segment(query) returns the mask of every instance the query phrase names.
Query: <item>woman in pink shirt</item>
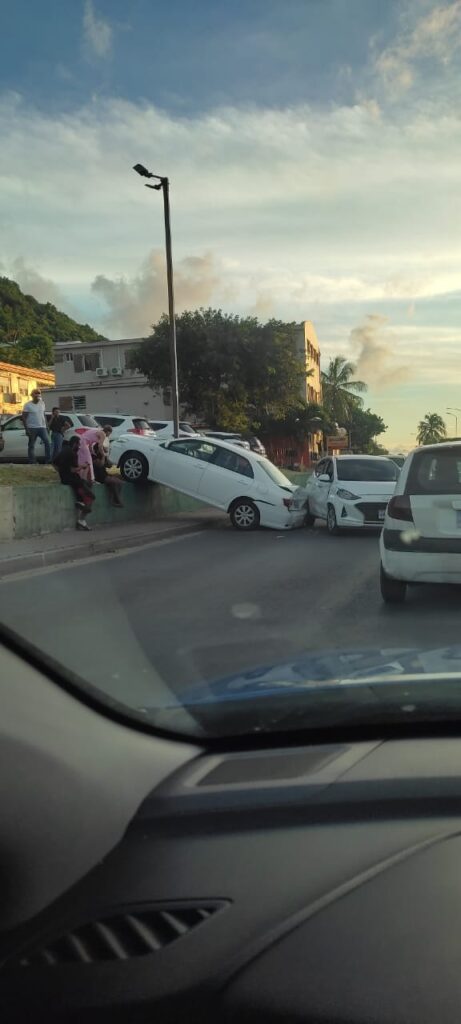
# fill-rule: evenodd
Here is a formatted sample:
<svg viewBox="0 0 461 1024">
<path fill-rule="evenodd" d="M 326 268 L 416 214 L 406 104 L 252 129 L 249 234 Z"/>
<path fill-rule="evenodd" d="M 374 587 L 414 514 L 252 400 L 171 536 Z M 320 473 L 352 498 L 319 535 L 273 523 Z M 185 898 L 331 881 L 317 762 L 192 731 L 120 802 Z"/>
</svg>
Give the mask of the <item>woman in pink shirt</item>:
<svg viewBox="0 0 461 1024">
<path fill-rule="evenodd" d="M 101 455 L 103 454 L 103 445 L 106 438 L 106 434 L 102 428 L 88 428 L 80 434 L 80 443 L 78 451 L 78 465 L 80 469 L 82 478 L 91 483 L 95 481 L 91 448 L 94 444 L 98 444 L 100 449 Z"/>
</svg>

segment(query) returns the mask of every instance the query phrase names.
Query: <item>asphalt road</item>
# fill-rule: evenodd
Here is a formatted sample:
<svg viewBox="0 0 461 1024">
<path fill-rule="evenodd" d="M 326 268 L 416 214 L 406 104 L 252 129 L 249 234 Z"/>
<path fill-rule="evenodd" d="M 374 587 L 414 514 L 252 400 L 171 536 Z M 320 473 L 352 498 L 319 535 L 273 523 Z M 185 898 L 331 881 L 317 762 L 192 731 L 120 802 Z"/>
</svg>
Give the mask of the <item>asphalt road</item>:
<svg viewBox="0 0 461 1024">
<path fill-rule="evenodd" d="M 330 537 L 322 526 L 280 534 L 272 530 L 243 534 L 234 531 L 223 517 L 214 529 L 161 542 L 123 555 L 99 558 L 59 569 L 39 571 L 0 582 L 0 619 L 96 686 L 137 707 L 171 700 L 170 686 L 178 695 L 192 684 L 271 662 L 288 660 L 310 650 L 410 646 L 429 648 L 458 643 L 461 606 L 461 588 L 433 586 L 410 588 L 405 606 L 384 607 L 379 593 L 377 536 L 359 533 Z"/>
</svg>

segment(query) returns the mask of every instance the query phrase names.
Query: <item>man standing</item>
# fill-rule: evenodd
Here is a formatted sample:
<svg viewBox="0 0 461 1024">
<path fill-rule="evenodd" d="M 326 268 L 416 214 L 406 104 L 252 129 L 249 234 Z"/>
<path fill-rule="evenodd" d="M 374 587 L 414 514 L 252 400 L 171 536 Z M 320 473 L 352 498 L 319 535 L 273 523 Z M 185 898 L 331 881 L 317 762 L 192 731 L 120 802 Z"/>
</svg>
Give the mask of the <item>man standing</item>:
<svg viewBox="0 0 461 1024">
<path fill-rule="evenodd" d="M 51 452 L 49 439 L 46 422 L 45 405 L 41 397 L 41 391 L 37 388 L 32 391 L 32 400 L 25 404 L 22 414 L 22 417 L 28 437 L 28 461 L 32 464 L 36 464 L 35 449 L 36 441 L 38 437 L 42 440 L 45 447 L 45 462 L 50 463 Z"/>
</svg>

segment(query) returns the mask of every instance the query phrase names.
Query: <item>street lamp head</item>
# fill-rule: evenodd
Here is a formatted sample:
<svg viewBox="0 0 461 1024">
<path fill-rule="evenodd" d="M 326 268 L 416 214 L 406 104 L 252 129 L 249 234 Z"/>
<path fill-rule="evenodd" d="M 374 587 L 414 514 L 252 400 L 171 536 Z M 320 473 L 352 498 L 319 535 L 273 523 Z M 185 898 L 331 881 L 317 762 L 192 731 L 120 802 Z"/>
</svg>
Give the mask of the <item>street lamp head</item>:
<svg viewBox="0 0 461 1024">
<path fill-rule="evenodd" d="M 133 168 L 139 175 L 144 177 L 151 178 L 155 176 L 150 172 L 142 165 L 138 163 L 138 164 L 134 165 Z"/>
</svg>

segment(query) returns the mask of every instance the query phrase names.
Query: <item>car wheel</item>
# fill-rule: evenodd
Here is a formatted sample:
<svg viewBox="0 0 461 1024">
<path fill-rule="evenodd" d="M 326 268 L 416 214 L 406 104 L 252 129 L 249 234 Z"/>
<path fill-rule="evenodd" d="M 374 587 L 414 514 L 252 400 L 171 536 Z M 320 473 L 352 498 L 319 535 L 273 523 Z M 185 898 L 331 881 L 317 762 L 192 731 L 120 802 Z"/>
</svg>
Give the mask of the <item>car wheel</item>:
<svg viewBox="0 0 461 1024">
<path fill-rule="evenodd" d="M 403 603 L 405 600 L 407 584 L 403 581 L 388 576 L 381 563 L 380 572 L 380 587 L 382 597 L 385 603 L 390 603 L 394 604 Z"/>
<path fill-rule="evenodd" d="M 330 535 L 338 535 L 339 529 L 337 522 L 335 510 L 333 505 L 329 504 L 327 510 L 327 530 Z"/>
<path fill-rule="evenodd" d="M 260 514 L 258 509 L 254 503 L 249 499 L 241 498 L 234 503 L 230 511 L 230 517 L 232 525 L 239 530 L 254 530 L 259 526 L 260 518 Z"/>
<path fill-rule="evenodd" d="M 147 480 L 148 476 L 148 463 L 145 457 L 141 454 L 136 452 L 131 451 L 123 454 L 119 462 L 119 466 L 122 478 L 126 481 L 132 483 L 137 483 Z"/>
<path fill-rule="evenodd" d="M 314 526 L 316 517 L 310 513 L 309 504 L 307 501 L 306 506 L 306 512 L 304 522 L 305 527 L 310 527 Z"/>
</svg>

